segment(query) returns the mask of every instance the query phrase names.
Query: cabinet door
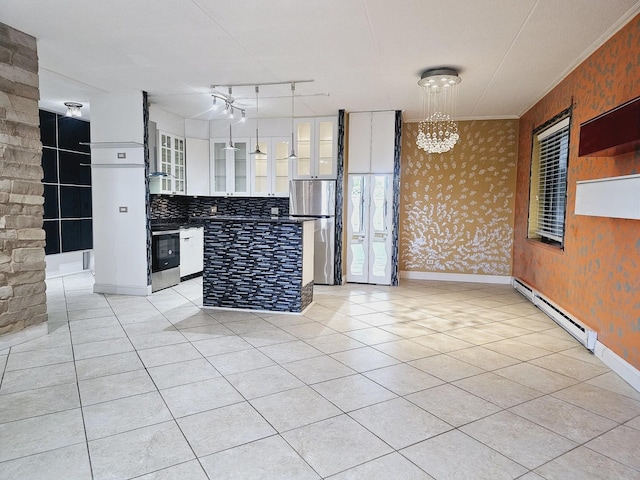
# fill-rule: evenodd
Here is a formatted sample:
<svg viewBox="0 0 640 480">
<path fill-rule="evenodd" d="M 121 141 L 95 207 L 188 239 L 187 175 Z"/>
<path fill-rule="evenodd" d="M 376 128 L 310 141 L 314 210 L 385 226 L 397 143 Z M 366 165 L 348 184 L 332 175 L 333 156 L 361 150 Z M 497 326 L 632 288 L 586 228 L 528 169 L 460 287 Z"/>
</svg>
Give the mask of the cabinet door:
<svg viewBox="0 0 640 480">
<path fill-rule="evenodd" d="M 273 159 L 272 168 L 272 196 L 287 197 L 289 196 L 289 185 L 291 166 L 291 162 L 289 158 L 290 150 L 290 140 L 287 138 L 272 138 L 272 145 Z"/>
<path fill-rule="evenodd" d="M 263 140 L 258 143 L 259 149 L 264 154 L 257 154 L 251 155 L 252 159 L 252 186 L 251 190 L 252 196 L 270 196 L 272 191 L 271 172 L 271 155 L 270 142 Z M 251 145 L 256 145 L 252 141 Z"/>
<path fill-rule="evenodd" d="M 186 138 L 187 161 L 186 170 L 186 188 L 187 194 L 191 195 L 206 196 L 210 194 L 210 156 L 209 152 L 210 144 L 208 140 L 196 138 Z"/>
<path fill-rule="evenodd" d="M 325 118 L 315 118 L 316 153 L 314 178 L 333 179 L 337 178 L 337 171 L 336 167 L 337 161 L 337 122 L 335 117 L 327 117 Z"/>
<path fill-rule="evenodd" d="M 212 139 L 210 142 L 210 151 L 211 161 L 210 165 L 211 173 L 211 194 L 215 196 L 218 195 L 226 195 L 228 190 L 227 185 L 227 152 L 225 148 L 227 144 L 225 140 L 219 139 Z"/>
<path fill-rule="evenodd" d="M 371 167 L 370 163 L 371 155 L 371 138 L 372 134 L 371 125 L 371 112 L 349 113 L 348 161 L 348 173 L 368 173 Z"/>
<path fill-rule="evenodd" d="M 314 152 L 313 144 L 314 138 L 313 129 L 314 131 L 314 124 L 313 119 L 299 119 L 294 122 L 295 142 L 295 147 L 297 158 L 294 162 L 293 167 L 293 176 L 300 179 L 311 178 L 315 173 L 312 167 L 312 159 Z"/>
<path fill-rule="evenodd" d="M 173 166 L 173 192 L 180 194 L 186 194 L 185 181 L 185 142 L 184 138 L 174 137 Z"/>
<path fill-rule="evenodd" d="M 250 191 L 250 170 L 249 143 L 249 139 L 239 139 L 233 142 L 237 150 L 227 150 L 228 154 L 228 160 L 227 165 L 231 164 L 230 172 L 231 178 L 228 177 L 228 184 L 230 187 L 227 194 L 238 195 L 244 195 L 248 196 Z"/>
<path fill-rule="evenodd" d="M 373 112 L 371 118 L 371 173 L 392 173 L 394 165 L 395 139 L 395 111 L 384 111 L 382 112 Z"/>
<path fill-rule="evenodd" d="M 166 133 L 158 131 L 159 139 L 159 153 L 160 171 L 168 176 L 161 177 L 161 184 L 160 189 L 161 193 L 172 193 L 173 189 L 172 174 L 173 176 L 173 137 Z"/>
</svg>

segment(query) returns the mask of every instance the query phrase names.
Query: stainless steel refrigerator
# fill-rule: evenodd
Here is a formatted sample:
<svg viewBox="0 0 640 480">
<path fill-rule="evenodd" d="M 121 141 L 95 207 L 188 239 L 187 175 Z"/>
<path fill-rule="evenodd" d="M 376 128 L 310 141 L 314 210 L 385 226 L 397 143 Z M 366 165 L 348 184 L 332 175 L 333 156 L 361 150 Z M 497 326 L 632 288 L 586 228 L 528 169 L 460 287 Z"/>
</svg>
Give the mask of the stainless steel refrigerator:
<svg viewBox="0 0 640 480">
<path fill-rule="evenodd" d="M 291 180 L 290 185 L 290 215 L 296 217 L 309 217 L 315 219 L 314 260 L 314 284 L 333 285 L 335 276 L 334 270 L 335 266 L 334 258 L 335 246 L 335 215 L 336 201 L 335 197 L 336 185 L 335 180 Z"/>
</svg>

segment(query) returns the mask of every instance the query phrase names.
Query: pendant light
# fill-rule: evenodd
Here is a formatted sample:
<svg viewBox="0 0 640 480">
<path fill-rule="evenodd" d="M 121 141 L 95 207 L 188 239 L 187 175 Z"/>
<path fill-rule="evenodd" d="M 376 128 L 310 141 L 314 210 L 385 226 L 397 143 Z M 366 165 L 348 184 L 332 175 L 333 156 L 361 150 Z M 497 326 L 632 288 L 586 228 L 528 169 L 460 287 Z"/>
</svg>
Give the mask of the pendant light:
<svg viewBox="0 0 640 480">
<path fill-rule="evenodd" d="M 259 130 L 258 126 L 259 124 L 259 113 L 258 100 L 259 86 L 255 86 L 256 100 L 256 147 L 255 151 L 251 152 L 250 151 L 250 155 L 265 155 L 265 153 L 261 152 L 260 148 L 259 147 L 259 134 L 258 136 Z"/>
<path fill-rule="evenodd" d="M 295 152 L 294 143 L 294 104 L 295 84 L 293 81 L 291 84 L 291 142 L 291 152 L 289 156 L 289 160 L 293 161 L 297 160 L 297 156 Z"/>
<path fill-rule="evenodd" d="M 225 147 L 222 149 L 227 151 L 230 150 L 237 151 L 238 149 L 239 148 L 235 147 L 232 141 L 232 127 L 230 122 L 229 129 L 229 144 Z"/>
</svg>

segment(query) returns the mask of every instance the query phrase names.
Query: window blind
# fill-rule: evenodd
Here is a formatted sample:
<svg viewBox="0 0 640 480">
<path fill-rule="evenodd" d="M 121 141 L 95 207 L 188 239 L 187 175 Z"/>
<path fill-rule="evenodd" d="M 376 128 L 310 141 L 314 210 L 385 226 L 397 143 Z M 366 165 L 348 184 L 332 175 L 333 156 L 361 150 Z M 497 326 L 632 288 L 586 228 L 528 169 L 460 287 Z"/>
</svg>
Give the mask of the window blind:
<svg viewBox="0 0 640 480">
<path fill-rule="evenodd" d="M 535 229 L 536 234 L 560 243 L 563 243 L 564 231 L 567 176 L 567 167 L 569 132 L 569 118 L 566 118 L 540 133 L 537 137 L 539 144 L 539 159 L 538 208 L 537 225 Z"/>
</svg>

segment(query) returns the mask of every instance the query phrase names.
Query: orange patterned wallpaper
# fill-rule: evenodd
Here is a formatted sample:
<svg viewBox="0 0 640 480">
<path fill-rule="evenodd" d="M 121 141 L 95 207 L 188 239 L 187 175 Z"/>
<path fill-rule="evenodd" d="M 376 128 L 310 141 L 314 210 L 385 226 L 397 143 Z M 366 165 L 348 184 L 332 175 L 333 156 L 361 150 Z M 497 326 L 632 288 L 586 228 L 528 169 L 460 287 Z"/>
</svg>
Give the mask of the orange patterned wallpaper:
<svg viewBox="0 0 640 480">
<path fill-rule="evenodd" d="M 405 123 L 403 129 L 401 170 L 400 241 L 400 271 L 510 276 L 511 272 L 518 128 L 518 120 L 491 120 L 487 121 L 460 121 L 459 128 L 461 137 L 458 144 L 449 152 L 442 154 L 427 154 L 415 146 L 418 123 Z"/>
<path fill-rule="evenodd" d="M 614 107 L 640 95 L 640 16 L 637 16 L 569 75 L 520 119 L 513 274 L 536 288 L 598 333 L 598 340 L 636 368 L 640 370 L 640 221 L 574 215 L 576 186 L 575 181 L 640 173 L 640 151 L 613 158 L 577 157 L 580 124 Z M 573 103 L 574 107 L 570 135 L 567 210 L 564 252 L 526 240 L 532 130 Z"/>
</svg>

